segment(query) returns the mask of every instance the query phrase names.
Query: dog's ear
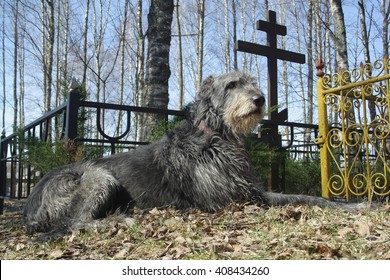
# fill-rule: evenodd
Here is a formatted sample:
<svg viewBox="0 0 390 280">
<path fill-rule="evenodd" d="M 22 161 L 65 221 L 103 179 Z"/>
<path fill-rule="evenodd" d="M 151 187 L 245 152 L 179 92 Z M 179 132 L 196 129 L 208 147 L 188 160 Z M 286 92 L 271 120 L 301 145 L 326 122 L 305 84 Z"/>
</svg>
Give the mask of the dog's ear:
<svg viewBox="0 0 390 280">
<path fill-rule="evenodd" d="M 194 113 L 195 113 L 194 118 L 194 125 L 197 126 L 203 121 L 206 126 L 210 129 L 215 131 L 219 130 L 222 122 L 211 100 L 214 93 L 215 87 L 215 79 L 213 76 L 209 76 L 208 78 L 204 80 L 198 93 L 195 104 Z"/>
<path fill-rule="evenodd" d="M 212 76 L 210 76 L 203 81 L 198 93 L 199 96 L 200 94 L 201 98 L 203 98 L 208 95 L 210 95 L 210 92 L 213 87 L 214 79 L 214 77 Z"/>
<path fill-rule="evenodd" d="M 198 126 L 201 120 L 203 120 L 206 116 L 211 104 L 210 103 L 211 90 L 213 86 L 214 80 L 214 76 L 210 76 L 204 80 L 201 85 L 201 86 L 198 91 L 194 108 L 194 122 L 195 126 Z"/>
</svg>

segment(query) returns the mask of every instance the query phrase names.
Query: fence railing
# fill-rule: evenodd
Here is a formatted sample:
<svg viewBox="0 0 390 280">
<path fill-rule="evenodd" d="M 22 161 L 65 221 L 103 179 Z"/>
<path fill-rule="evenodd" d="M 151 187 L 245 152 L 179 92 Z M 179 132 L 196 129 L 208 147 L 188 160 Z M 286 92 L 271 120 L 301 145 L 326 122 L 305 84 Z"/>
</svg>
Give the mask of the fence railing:
<svg viewBox="0 0 390 280">
<path fill-rule="evenodd" d="M 133 119 L 144 114 L 153 114 L 162 116 L 163 119 L 167 121 L 170 116 L 185 117 L 186 113 L 182 111 L 151 108 L 85 101 L 81 100 L 79 94 L 75 89 L 69 93 L 67 102 L 54 109 L 31 123 L 20 129 L 17 133 L 7 136 L 3 133 L 1 137 L 0 166 L 0 213 L 2 210 L 2 205 L 4 197 L 15 198 L 19 199 L 27 197 L 35 183 L 42 175 L 30 165 L 29 161 L 23 161 L 22 157 L 28 148 L 20 138 L 31 139 L 35 139 L 42 142 L 49 142 L 53 139 L 59 139 L 65 143 L 71 141 L 78 145 L 83 144 L 99 147 L 103 147 L 106 153 L 113 154 L 120 148 L 121 150 L 134 148 L 139 145 L 147 144 L 147 142 L 138 140 L 135 132 L 136 125 Z M 107 131 L 106 132 L 103 115 L 109 111 L 116 112 L 121 112 L 121 119 L 123 123 L 121 132 Z M 80 133 L 80 124 L 85 130 L 86 126 L 81 117 L 84 114 L 94 114 L 94 123 L 92 126 L 98 128 L 92 133 Z"/>
<path fill-rule="evenodd" d="M 366 64 L 351 71 L 346 71 L 325 76 L 322 71 L 323 65 L 320 60 L 317 66 L 319 78 L 317 82 L 319 125 L 319 136 L 315 142 L 320 145 L 321 162 L 322 190 L 323 198 L 338 197 L 349 200 L 365 196 L 370 201 L 374 198 L 382 198 L 390 194 L 390 122 L 388 109 L 390 104 L 390 89 L 389 84 L 390 76 L 388 59 L 381 59 L 372 64 Z"/>
</svg>

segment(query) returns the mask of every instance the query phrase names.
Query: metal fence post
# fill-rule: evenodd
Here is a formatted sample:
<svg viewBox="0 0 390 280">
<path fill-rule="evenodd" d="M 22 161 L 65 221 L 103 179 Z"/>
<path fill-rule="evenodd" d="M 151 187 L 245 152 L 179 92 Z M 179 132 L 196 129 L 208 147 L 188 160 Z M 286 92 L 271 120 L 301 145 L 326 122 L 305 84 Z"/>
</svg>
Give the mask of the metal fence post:
<svg viewBox="0 0 390 280">
<path fill-rule="evenodd" d="M 78 88 L 74 88 L 69 92 L 68 97 L 66 113 L 66 131 L 65 140 L 68 145 L 70 141 L 76 141 L 77 139 L 77 132 L 78 116 L 79 106 L 80 96 Z"/>
<path fill-rule="evenodd" d="M 328 185 L 330 173 L 329 153 L 327 149 L 327 145 L 326 140 L 328 132 L 328 128 L 327 113 L 326 106 L 323 93 L 324 88 L 323 85 L 323 78 L 324 74 L 323 71 L 324 65 L 320 57 L 316 63 L 318 80 L 317 81 L 318 108 L 318 113 L 319 137 L 314 142 L 320 146 L 320 154 L 321 174 L 322 196 L 325 198 L 329 198 L 330 196 Z"/>
</svg>

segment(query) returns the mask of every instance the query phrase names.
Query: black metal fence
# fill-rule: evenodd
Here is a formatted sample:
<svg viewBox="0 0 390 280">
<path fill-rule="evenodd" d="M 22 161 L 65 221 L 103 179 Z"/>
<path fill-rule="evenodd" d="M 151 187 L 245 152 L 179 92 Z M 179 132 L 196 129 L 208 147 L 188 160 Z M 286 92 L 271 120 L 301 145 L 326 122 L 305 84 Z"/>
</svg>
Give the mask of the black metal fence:
<svg viewBox="0 0 390 280">
<path fill-rule="evenodd" d="M 29 162 L 22 160 L 28 148 L 24 144 L 21 138 L 30 139 L 35 139 L 42 142 L 51 142 L 53 138 L 59 139 L 65 143 L 72 141 L 78 145 L 83 144 L 102 148 L 108 154 L 114 154 L 118 149 L 123 150 L 130 149 L 140 145 L 148 144 L 147 142 L 139 141 L 134 137 L 135 124 L 134 123 L 134 118 L 148 114 L 160 115 L 164 120 L 168 121 L 171 116 L 185 117 L 186 113 L 182 111 L 151 108 L 85 101 L 81 100 L 78 91 L 74 90 L 69 93 L 67 102 L 49 112 L 12 135 L 6 136 L 4 132 L 1 136 L 0 167 L 0 213 L 2 213 L 4 197 L 19 199 L 27 197 L 35 183 L 43 175 L 33 168 Z M 123 130 L 119 133 L 112 132 L 107 132 L 104 127 L 104 117 L 102 117 L 107 111 L 122 112 Z M 85 128 L 85 124 L 81 122 L 85 121 L 81 116 L 84 114 L 95 114 L 93 127 L 97 127 L 93 133 L 80 133 L 79 129 L 80 125 Z"/>
</svg>

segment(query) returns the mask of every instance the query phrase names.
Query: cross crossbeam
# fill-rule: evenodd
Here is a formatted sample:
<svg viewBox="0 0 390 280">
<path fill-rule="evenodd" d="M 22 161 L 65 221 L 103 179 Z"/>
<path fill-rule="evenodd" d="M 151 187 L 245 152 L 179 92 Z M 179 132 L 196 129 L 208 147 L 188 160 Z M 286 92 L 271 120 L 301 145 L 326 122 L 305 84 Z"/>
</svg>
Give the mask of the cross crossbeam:
<svg viewBox="0 0 390 280">
<path fill-rule="evenodd" d="M 235 48 L 239 51 L 267 57 L 274 56 L 278 59 L 287 61 L 292 62 L 303 64 L 305 63 L 305 55 L 298 54 L 294 52 L 284 50 L 280 49 L 274 49 L 267 46 L 257 44 L 243 41 L 239 40 L 237 40 L 235 46 Z"/>
</svg>

